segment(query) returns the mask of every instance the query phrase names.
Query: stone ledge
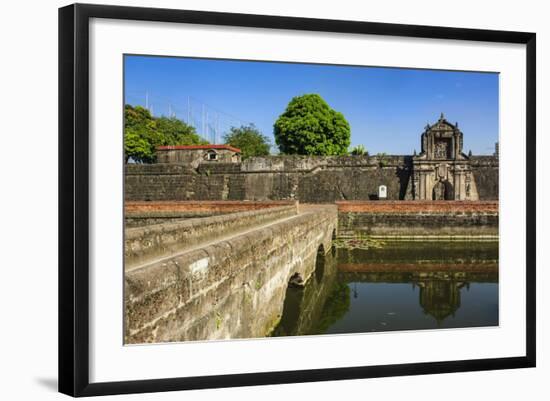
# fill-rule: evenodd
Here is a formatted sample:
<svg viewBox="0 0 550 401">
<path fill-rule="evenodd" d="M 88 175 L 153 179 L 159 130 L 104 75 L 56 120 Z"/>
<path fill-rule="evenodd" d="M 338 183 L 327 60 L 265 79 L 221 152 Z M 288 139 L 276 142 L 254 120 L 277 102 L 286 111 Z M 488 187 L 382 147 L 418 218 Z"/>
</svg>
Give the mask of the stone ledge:
<svg viewBox="0 0 550 401">
<path fill-rule="evenodd" d="M 336 201 L 339 213 L 345 213 L 356 212 L 376 214 L 377 213 L 423 213 L 460 213 L 473 212 L 477 213 L 484 212 L 498 215 L 499 205 L 499 201 Z"/>
<path fill-rule="evenodd" d="M 190 247 L 250 228 L 297 214 L 297 204 L 257 210 L 238 212 L 216 216 L 201 218 L 196 218 L 152 225 L 141 227 L 129 228 L 125 230 L 125 270 L 158 258 L 165 258 Z"/>
<path fill-rule="evenodd" d="M 187 212 L 221 212 L 225 213 L 241 211 L 254 210 L 284 206 L 289 205 L 294 205 L 296 201 L 217 201 L 202 200 L 204 201 L 125 201 L 125 213 L 149 213 L 164 212 L 168 213 Z"/>
<path fill-rule="evenodd" d="M 307 210 L 291 218 L 275 222 L 269 226 L 224 239 L 198 249 L 178 254 L 164 261 L 159 261 L 125 272 L 125 304 L 126 312 L 125 343 L 215 339 L 264 337 L 281 313 L 287 284 L 291 276 L 298 271 L 305 280 L 313 273 L 316 255 L 321 244 L 326 252 L 330 251 L 332 232 L 336 227 L 336 207 L 309 207 Z M 226 319 L 228 307 L 237 312 L 230 319 Z"/>
</svg>

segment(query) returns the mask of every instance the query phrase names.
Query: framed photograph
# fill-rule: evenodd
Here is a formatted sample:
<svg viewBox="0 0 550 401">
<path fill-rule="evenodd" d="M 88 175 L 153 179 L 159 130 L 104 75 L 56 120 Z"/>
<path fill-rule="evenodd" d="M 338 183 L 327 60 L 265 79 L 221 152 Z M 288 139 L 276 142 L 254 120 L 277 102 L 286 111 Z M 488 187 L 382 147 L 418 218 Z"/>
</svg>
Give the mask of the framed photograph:
<svg viewBox="0 0 550 401">
<path fill-rule="evenodd" d="M 535 367 L 535 33 L 161 9 L 78 4 L 59 9 L 59 391 L 74 396 L 83 396 Z"/>
</svg>

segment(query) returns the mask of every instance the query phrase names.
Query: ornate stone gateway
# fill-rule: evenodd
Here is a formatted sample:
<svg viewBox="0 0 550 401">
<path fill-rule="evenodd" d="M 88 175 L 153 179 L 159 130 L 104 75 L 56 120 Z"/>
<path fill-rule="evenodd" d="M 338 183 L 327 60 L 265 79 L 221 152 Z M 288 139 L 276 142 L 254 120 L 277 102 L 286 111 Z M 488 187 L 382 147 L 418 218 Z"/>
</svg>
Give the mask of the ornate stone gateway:
<svg viewBox="0 0 550 401">
<path fill-rule="evenodd" d="M 478 193 L 472 174 L 469 157 L 462 152 L 463 144 L 463 135 L 458 127 L 458 123 L 453 125 L 447 121 L 442 113 L 438 121 L 432 125 L 427 125 L 421 137 L 421 154 L 413 156 L 412 191 L 411 191 L 414 200 L 479 200 Z"/>
</svg>

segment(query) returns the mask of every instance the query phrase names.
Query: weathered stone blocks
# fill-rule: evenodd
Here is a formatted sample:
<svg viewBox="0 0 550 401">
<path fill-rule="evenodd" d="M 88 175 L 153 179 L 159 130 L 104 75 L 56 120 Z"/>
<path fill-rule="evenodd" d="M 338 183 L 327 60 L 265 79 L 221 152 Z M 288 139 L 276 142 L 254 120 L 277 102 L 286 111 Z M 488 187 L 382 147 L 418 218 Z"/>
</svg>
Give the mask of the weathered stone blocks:
<svg viewBox="0 0 550 401">
<path fill-rule="evenodd" d="M 476 238 L 483 236 L 494 237 L 498 236 L 499 218 L 497 201 L 474 202 L 464 201 L 398 201 L 358 202 L 338 202 L 340 235 L 347 236 L 363 235 L 374 236 L 399 236 L 403 237 L 442 236 L 469 236 Z"/>
<path fill-rule="evenodd" d="M 218 242 L 180 254 L 167 260 L 129 269 L 125 273 L 125 294 L 126 316 L 125 343 L 264 337 L 274 327 L 281 315 L 287 285 L 293 274 L 299 274 L 305 281 L 312 275 L 319 247 L 326 251 L 330 250 L 333 232 L 337 225 L 337 212 L 334 206 L 322 206 L 317 208 L 309 208 L 294 217 L 277 220 L 267 227 L 225 239 L 221 238 Z"/>
<path fill-rule="evenodd" d="M 135 265 L 149 262 L 157 258 L 165 258 L 192 246 L 240 231 L 252 227 L 297 214 L 297 204 L 293 205 L 282 206 L 253 211 L 239 212 L 209 217 L 173 221 L 166 223 L 130 228 L 125 230 L 125 268 L 130 268 Z"/>
<path fill-rule="evenodd" d="M 412 195 L 410 183 L 412 170 L 412 156 L 400 156 L 383 155 L 379 156 L 270 156 L 250 158 L 241 163 L 220 163 L 206 166 L 200 165 L 196 170 L 189 166 L 176 164 L 126 165 L 125 176 L 125 200 L 298 200 L 304 203 L 329 203 L 339 200 L 372 200 L 377 198 L 378 186 L 383 185 L 387 187 L 389 200 L 409 199 Z M 498 199 L 498 159 L 490 156 L 472 156 L 469 161 L 480 200 Z"/>
</svg>

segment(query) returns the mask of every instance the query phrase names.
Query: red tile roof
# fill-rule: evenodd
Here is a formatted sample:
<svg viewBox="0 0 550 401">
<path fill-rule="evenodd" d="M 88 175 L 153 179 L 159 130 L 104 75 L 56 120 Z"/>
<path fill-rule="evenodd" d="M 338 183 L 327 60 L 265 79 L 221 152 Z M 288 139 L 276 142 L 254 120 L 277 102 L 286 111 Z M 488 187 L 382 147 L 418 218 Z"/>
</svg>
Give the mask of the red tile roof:
<svg viewBox="0 0 550 401">
<path fill-rule="evenodd" d="M 181 145 L 163 146 L 159 146 L 155 149 L 160 150 L 188 150 L 203 149 L 207 150 L 212 149 L 224 149 L 232 151 L 237 153 L 241 153 L 240 149 L 233 147 L 229 145 L 219 144 L 213 144 L 209 145 Z"/>
</svg>

